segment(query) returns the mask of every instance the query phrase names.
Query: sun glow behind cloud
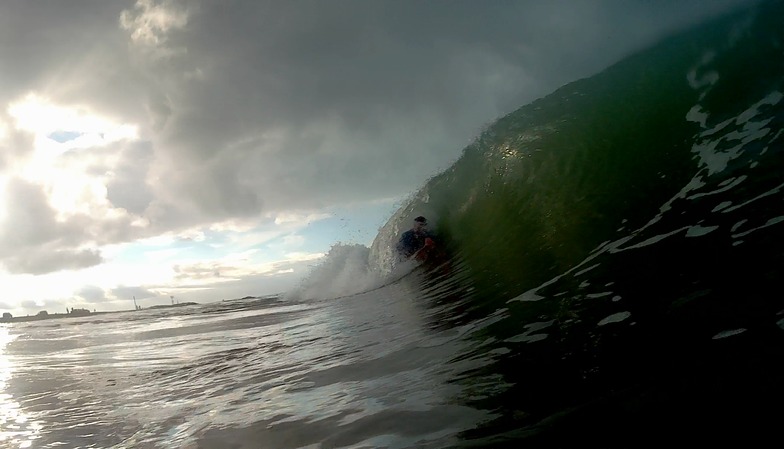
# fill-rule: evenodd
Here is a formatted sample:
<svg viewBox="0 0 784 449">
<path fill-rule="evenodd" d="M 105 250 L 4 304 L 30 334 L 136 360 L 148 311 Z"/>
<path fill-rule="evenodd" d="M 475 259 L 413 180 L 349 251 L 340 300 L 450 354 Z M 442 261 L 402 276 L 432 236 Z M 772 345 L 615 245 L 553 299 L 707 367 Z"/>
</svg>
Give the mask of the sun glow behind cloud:
<svg viewBox="0 0 784 449">
<path fill-rule="evenodd" d="M 116 123 L 91 111 L 85 106 L 60 106 L 37 94 L 31 93 L 21 99 L 11 103 L 8 108 L 9 115 L 14 118 L 16 128 L 33 134 L 37 137 L 50 135 L 57 132 L 63 132 L 74 133 L 88 138 L 77 138 L 65 148 L 82 148 L 115 142 L 120 140 L 138 138 L 138 131 L 136 125 Z"/>
<path fill-rule="evenodd" d="M 201 290 L 203 298 L 213 298 L 219 293 L 209 293 L 219 285 L 244 283 L 249 286 L 243 293 L 266 293 L 252 290 L 266 279 L 301 276 L 313 262 L 323 257 L 336 226 L 346 226 L 335 212 L 294 210 L 269 212 L 257 217 L 234 218 L 121 243 L 99 245 L 95 242 L 83 248 L 100 251 L 103 260 L 100 264 L 81 269 L 55 272 L 39 275 L 8 275 L 0 273 L 5 289 L 5 301 L 29 310 L 43 307 L 56 310 L 65 305 L 91 308 L 127 308 L 128 292 L 137 289 L 160 299 L 176 293 L 183 299 Z M 48 205 L 55 211 L 57 220 L 64 223 L 75 215 L 90 218 L 89 227 L 123 217 L 134 226 L 145 228 L 150 224 L 148 217 L 133 214 L 111 204 L 107 188 L 113 177 L 124 145 L 139 140 L 139 131 L 136 125 L 108 118 L 88 107 L 76 105 L 62 105 L 36 94 L 28 94 L 11 103 L 6 111 L 11 120 L 2 128 L 5 136 L 12 132 L 31 135 L 32 146 L 27 154 L 13 160 L 9 170 L 0 174 L 0 194 L 11 176 L 43 188 Z M 87 298 L 81 293 L 86 288 L 95 293 Z M 6 207 L 0 201 L 0 221 Z"/>
<path fill-rule="evenodd" d="M 29 182 L 45 186 L 51 206 L 63 216 L 79 213 L 109 218 L 121 215 L 121 211 L 115 210 L 107 200 L 106 185 L 112 174 L 111 169 L 116 162 L 117 152 L 111 149 L 111 145 L 126 140 L 138 140 L 138 127 L 132 124 L 114 122 L 91 111 L 87 107 L 57 105 L 36 94 L 30 94 L 10 104 L 8 114 L 13 118 L 16 129 L 33 135 L 34 141 L 32 155 L 18 162 L 14 171 Z M 104 152 L 83 157 L 65 158 L 65 154 L 97 147 L 107 148 Z M 90 167 L 105 167 L 103 173 Z"/>
</svg>

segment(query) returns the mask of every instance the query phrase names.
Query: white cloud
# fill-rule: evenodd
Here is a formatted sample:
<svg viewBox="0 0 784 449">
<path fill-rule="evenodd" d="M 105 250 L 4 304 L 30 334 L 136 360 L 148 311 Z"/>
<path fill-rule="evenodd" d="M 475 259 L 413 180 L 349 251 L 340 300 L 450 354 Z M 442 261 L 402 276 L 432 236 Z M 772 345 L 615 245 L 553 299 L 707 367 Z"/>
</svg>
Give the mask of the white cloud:
<svg viewBox="0 0 784 449">
<path fill-rule="evenodd" d="M 1 142 L 8 138 L 9 134 L 9 126 L 4 120 L 0 119 L 0 142 Z"/>
<path fill-rule="evenodd" d="M 323 213 L 306 213 L 289 211 L 279 213 L 275 216 L 274 223 L 277 225 L 291 225 L 293 224 L 301 226 L 331 217 L 331 214 Z"/>
<path fill-rule="evenodd" d="M 323 253 L 307 253 L 287 254 L 286 259 L 282 261 L 258 263 L 253 260 L 254 251 L 248 251 L 243 253 L 231 254 L 215 260 L 176 264 L 174 270 L 176 274 L 173 285 L 188 286 L 208 286 L 226 282 L 230 282 L 261 275 L 268 275 L 293 272 L 289 265 L 315 260 L 323 257 Z"/>
<path fill-rule="evenodd" d="M 303 246 L 305 242 L 305 238 L 300 235 L 290 235 L 283 238 L 282 246 L 289 248 L 294 248 Z"/>
<path fill-rule="evenodd" d="M 81 106 L 65 106 L 57 105 L 35 93 L 31 93 L 20 99 L 12 102 L 8 107 L 8 113 L 14 120 L 17 129 L 29 132 L 37 136 L 47 136 L 58 131 L 72 132 L 81 136 L 88 135 L 97 138 L 92 145 L 85 145 L 82 141 L 69 145 L 68 148 L 82 148 L 100 144 L 104 145 L 126 139 L 134 139 L 138 137 L 137 127 L 130 124 L 115 123 L 90 111 L 89 107 Z"/>
<path fill-rule="evenodd" d="M 300 252 L 292 252 L 286 253 L 286 261 L 303 262 L 309 262 L 317 260 L 322 258 L 327 254 L 323 253 L 310 253 L 304 252 L 298 251 Z"/>
<path fill-rule="evenodd" d="M 75 294 L 89 303 L 98 303 L 104 301 L 106 298 L 106 292 L 101 288 L 96 286 L 90 285 L 86 285 Z"/>
<path fill-rule="evenodd" d="M 124 299 L 129 299 L 134 297 L 139 300 L 159 296 L 159 294 L 141 287 L 137 287 L 119 286 L 119 287 L 112 289 L 112 295 L 117 298 Z"/>
<path fill-rule="evenodd" d="M 186 52 L 185 48 L 174 48 L 166 46 L 169 33 L 175 30 L 181 30 L 186 27 L 190 13 L 180 2 L 169 0 L 158 1 L 154 0 L 138 0 L 132 9 L 123 10 L 119 20 L 121 28 L 129 32 L 132 42 L 148 50 L 156 57 L 164 57 Z"/>
</svg>

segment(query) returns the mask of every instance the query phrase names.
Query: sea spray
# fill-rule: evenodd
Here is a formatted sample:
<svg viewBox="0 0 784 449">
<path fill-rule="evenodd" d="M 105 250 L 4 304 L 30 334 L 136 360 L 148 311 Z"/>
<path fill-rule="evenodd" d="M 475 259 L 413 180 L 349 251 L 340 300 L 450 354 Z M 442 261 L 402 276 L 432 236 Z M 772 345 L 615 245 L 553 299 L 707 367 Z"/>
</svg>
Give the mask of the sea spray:
<svg viewBox="0 0 784 449">
<path fill-rule="evenodd" d="M 324 299 L 332 299 L 347 296 L 369 290 L 380 285 L 381 278 L 377 272 L 371 269 L 368 263 L 369 248 L 359 244 L 346 244 L 340 243 L 332 246 L 328 252 L 318 265 L 314 266 L 298 287 L 286 294 L 288 298 L 305 300 Z"/>
</svg>

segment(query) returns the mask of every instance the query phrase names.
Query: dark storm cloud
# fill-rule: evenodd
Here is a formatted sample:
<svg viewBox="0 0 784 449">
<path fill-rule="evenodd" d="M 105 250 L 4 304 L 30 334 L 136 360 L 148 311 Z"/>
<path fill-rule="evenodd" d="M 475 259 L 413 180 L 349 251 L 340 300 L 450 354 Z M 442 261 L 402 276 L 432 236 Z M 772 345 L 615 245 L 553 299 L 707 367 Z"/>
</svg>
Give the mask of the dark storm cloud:
<svg viewBox="0 0 784 449">
<path fill-rule="evenodd" d="M 138 143 L 129 145 L 121 152 L 120 159 L 112 169 L 113 175 L 107 186 L 107 198 L 114 206 L 122 208 L 135 215 L 142 215 L 153 199 L 153 195 L 147 183 L 147 174 L 150 166 L 153 162 L 153 150 L 149 143 Z"/>
<path fill-rule="evenodd" d="M 80 0 L 65 2 L 49 0 L 31 2 L 24 0 L 7 0 L 0 3 L 0 59 L 3 69 L 3 82 L 0 86 L 0 99 L 4 104 L 30 91 L 44 92 L 64 103 L 90 104 L 119 115 L 141 112 L 137 96 L 147 89 L 135 90 L 143 86 L 127 54 L 127 37 L 117 25 L 119 15 L 128 2 L 122 1 Z"/>
<path fill-rule="evenodd" d="M 187 26 L 172 33 L 169 44 L 188 51 L 171 59 L 165 83 L 173 86 L 166 97 L 167 125 L 160 138 L 182 164 L 168 185 L 181 196 L 193 191 L 211 214 L 234 214 L 264 206 L 274 209 L 293 206 L 312 207 L 327 202 L 409 191 L 459 154 L 459 150 L 489 121 L 574 79 L 594 73 L 628 53 L 653 42 L 656 38 L 728 8 L 737 2 L 351 2 L 246 2 L 204 2 L 189 19 Z"/>
</svg>

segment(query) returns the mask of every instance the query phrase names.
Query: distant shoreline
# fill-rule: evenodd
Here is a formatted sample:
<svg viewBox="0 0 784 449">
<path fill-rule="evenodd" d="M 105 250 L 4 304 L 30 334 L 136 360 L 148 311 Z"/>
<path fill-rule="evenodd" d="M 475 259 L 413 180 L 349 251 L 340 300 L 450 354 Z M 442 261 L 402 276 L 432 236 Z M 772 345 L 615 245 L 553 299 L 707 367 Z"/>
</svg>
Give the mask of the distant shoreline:
<svg viewBox="0 0 784 449">
<path fill-rule="evenodd" d="M 157 305 L 148 307 L 144 309 L 139 309 L 141 310 L 158 309 L 169 308 L 173 308 L 187 306 L 192 305 L 196 305 L 199 303 L 193 302 L 183 302 L 185 303 L 180 303 L 169 305 Z"/>
<path fill-rule="evenodd" d="M 73 318 L 109 314 L 129 312 L 135 312 L 131 309 L 127 310 L 92 312 L 85 309 L 77 309 L 75 313 L 70 313 L 64 314 L 60 313 L 44 314 L 38 314 L 30 316 L 22 316 L 7 318 L 0 318 L 0 323 L 9 323 L 35 321 L 54 319 Z M 145 310 L 173 308 L 200 304 L 193 301 L 169 305 L 157 305 L 139 309 L 139 311 Z"/>
<path fill-rule="evenodd" d="M 74 309 L 75 312 L 66 314 L 60 313 L 30 315 L 7 318 L 0 318 L 0 324 L 5 323 L 36 321 L 53 319 L 74 318 L 99 315 L 121 313 L 149 310 L 155 310 L 188 306 L 200 304 L 196 302 L 184 302 L 180 303 L 167 305 L 156 305 L 143 308 L 137 310 L 129 309 L 125 310 L 107 311 L 91 312 L 86 309 Z M 246 296 L 242 298 L 230 299 L 224 299 L 223 302 L 232 301 L 240 301 L 252 299 L 273 299 L 278 298 L 281 294 L 271 294 L 259 296 Z"/>
<path fill-rule="evenodd" d="M 124 312 L 126 311 L 105 311 L 101 312 L 77 313 L 61 314 L 63 313 L 55 313 L 43 315 L 20 316 L 9 318 L 0 318 L 0 323 L 8 323 L 21 322 L 45 320 L 51 319 L 72 318 L 107 314 Z"/>
</svg>

